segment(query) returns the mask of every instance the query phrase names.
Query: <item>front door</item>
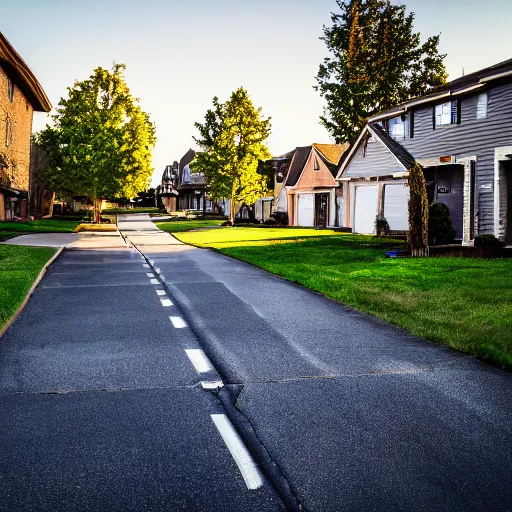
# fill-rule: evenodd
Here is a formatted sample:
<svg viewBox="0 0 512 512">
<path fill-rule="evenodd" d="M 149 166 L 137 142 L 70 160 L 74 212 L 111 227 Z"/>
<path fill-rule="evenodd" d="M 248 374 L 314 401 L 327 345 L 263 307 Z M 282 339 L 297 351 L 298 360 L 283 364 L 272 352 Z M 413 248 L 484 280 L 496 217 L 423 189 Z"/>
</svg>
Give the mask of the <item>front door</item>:
<svg viewBox="0 0 512 512">
<path fill-rule="evenodd" d="M 328 223 L 329 213 L 329 193 L 321 193 L 319 194 L 315 194 L 315 227 L 327 227 Z"/>
</svg>

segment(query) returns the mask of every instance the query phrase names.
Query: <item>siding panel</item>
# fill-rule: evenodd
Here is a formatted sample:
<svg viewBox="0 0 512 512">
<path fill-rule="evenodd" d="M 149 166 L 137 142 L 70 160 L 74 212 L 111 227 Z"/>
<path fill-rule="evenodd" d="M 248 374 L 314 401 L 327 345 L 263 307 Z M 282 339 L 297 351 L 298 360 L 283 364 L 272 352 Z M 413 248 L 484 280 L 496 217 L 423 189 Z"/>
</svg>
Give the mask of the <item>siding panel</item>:
<svg viewBox="0 0 512 512">
<path fill-rule="evenodd" d="M 362 146 L 354 156 L 348 166 L 345 172 L 345 176 L 350 177 L 367 177 L 388 175 L 394 173 L 403 172 L 404 170 L 399 163 L 388 150 L 380 142 L 377 141 L 368 143 L 366 149 Z"/>
</svg>

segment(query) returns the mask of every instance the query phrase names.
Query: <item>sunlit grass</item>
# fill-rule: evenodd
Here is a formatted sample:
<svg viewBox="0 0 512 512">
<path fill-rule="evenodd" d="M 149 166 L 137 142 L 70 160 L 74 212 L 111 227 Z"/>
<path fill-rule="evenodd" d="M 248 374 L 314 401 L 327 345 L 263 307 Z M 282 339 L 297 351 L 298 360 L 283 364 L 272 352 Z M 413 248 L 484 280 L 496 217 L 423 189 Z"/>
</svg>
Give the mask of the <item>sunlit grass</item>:
<svg viewBox="0 0 512 512">
<path fill-rule="evenodd" d="M 203 247 L 210 247 L 230 256 L 249 262 L 276 274 L 395 324 L 414 334 L 471 354 L 507 369 L 512 369 L 512 260 L 445 258 L 416 259 L 410 258 L 387 259 L 385 252 L 395 248 L 403 248 L 404 242 L 367 236 L 334 233 L 325 231 L 266 228 L 230 228 L 205 232 L 191 232 L 178 235 L 181 241 Z"/>
<path fill-rule="evenodd" d="M 203 220 L 179 220 L 171 219 L 168 221 L 160 222 L 156 223 L 158 228 L 169 233 L 174 233 L 188 231 L 203 228 L 217 227 L 221 225 L 225 220 L 211 220 L 207 219 Z"/>
<path fill-rule="evenodd" d="M 23 301 L 27 293 L 43 267 L 48 260 L 55 254 L 56 249 L 52 248 L 27 247 L 21 246 L 0 245 L 0 328 L 12 316 Z"/>
</svg>

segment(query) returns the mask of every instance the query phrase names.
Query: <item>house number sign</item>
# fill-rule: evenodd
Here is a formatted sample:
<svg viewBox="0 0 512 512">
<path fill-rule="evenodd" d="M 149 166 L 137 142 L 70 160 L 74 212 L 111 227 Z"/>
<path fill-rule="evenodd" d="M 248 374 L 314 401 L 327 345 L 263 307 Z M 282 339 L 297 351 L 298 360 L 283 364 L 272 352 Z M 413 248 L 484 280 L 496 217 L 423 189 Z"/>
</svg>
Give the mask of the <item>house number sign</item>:
<svg viewBox="0 0 512 512">
<path fill-rule="evenodd" d="M 450 192 L 450 188 L 448 187 L 438 187 L 437 192 L 439 194 L 449 194 Z"/>
</svg>

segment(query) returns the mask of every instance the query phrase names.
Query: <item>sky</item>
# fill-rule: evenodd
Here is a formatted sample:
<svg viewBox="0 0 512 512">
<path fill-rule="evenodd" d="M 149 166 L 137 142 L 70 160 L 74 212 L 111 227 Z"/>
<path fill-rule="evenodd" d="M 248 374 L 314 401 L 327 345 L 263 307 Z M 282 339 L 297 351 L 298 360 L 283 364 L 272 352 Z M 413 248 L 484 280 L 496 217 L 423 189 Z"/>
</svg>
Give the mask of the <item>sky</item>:
<svg viewBox="0 0 512 512">
<path fill-rule="evenodd" d="M 157 185 L 166 165 L 180 159 L 189 148 L 197 149 L 192 136 L 198 135 L 193 122 L 201 122 L 215 95 L 223 102 L 240 86 L 246 88 L 256 107 L 261 107 L 264 116 L 272 118 L 272 133 L 267 142 L 272 155 L 279 155 L 299 146 L 333 142 L 319 121 L 325 103 L 313 88 L 319 65 L 328 54 L 325 44 L 321 39 L 323 25 L 330 25 L 330 13 L 339 11 L 334 0 L 0 0 L 0 30 L 33 70 L 55 107 L 74 81 L 87 78 L 97 66 L 111 68 L 113 62 L 127 64 L 126 79 L 132 93 L 155 122 L 158 140 L 153 156 L 155 170 L 152 186 Z M 416 13 L 415 29 L 423 38 L 441 33 L 440 51 L 447 54 L 445 64 L 451 79 L 499 62 L 512 57 L 512 0 L 404 0 L 407 10 Z M 33 131 L 41 130 L 48 121 L 48 115 L 36 112 Z"/>
</svg>

